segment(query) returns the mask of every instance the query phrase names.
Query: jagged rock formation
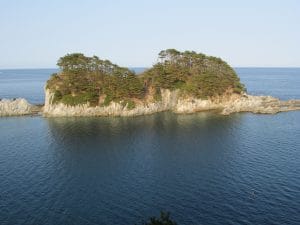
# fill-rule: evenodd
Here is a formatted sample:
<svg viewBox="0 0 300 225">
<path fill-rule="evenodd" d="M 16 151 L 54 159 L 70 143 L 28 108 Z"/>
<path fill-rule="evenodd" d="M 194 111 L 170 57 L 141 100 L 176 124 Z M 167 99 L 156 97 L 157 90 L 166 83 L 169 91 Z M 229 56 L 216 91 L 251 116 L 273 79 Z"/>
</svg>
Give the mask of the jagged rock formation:
<svg viewBox="0 0 300 225">
<path fill-rule="evenodd" d="M 238 112 L 248 112 L 266 114 L 274 114 L 280 112 L 296 110 L 300 110 L 300 100 L 296 100 L 282 101 L 278 99 L 271 96 L 255 96 L 244 94 L 241 95 L 234 94 L 230 95 L 225 95 L 221 97 L 212 99 L 205 100 L 197 99 L 180 99 L 178 102 L 177 107 L 175 111 L 178 113 L 192 113 L 198 111 L 208 110 L 219 109 L 222 115 L 227 115 Z"/>
<path fill-rule="evenodd" d="M 14 116 L 27 115 L 35 113 L 37 111 L 37 107 L 32 105 L 22 98 L 18 98 L 18 99 L 11 100 L 7 99 L 2 99 L 0 102 L 0 116 Z"/>
<path fill-rule="evenodd" d="M 235 94 L 225 95 L 204 100 L 191 97 L 181 96 L 178 90 L 174 91 L 171 91 L 167 89 L 162 89 L 161 94 L 162 98 L 161 101 L 147 101 L 137 104 L 135 108 L 129 110 L 127 106 L 117 102 L 112 102 L 107 106 L 100 106 L 92 107 L 87 104 L 73 106 L 69 106 L 61 103 L 52 104 L 54 94 L 47 90 L 46 91 L 46 98 L 43 112 L 45 116 L 52 116 L 56 117 L 65 116 L 132 116 L 145 115 L 165 111 L 172 111 L 176 113 L 191 113 L 210 110 L 219 110 L 222 115 L 227 115 L 238 112 L 248 112 L 257 113 L 272 114 L 284 111 L 300 110 L 300 100 L 279 101 L 279 99 L 269 96 L 253 96 L 245 94 Z"/>
<path fill-rule="evenodd" d="M 123 105 L 117 102 L 112 102 L 107 106 L 98 106 L 92 107 L 87 104 L 78 105 L 74 106 L 69 106 L 62 103 L 53 104 L 52 102 L 55 95 L 48 90 L 46 90 L 45 99 L 45 104 L 43 112 L 44 116 L 130 116 L 145 115 L 169 110 L 173 108 L 177 101 L 177 91 L 172 92 L 168 90 L 162 90 L 162 101 L 153 101 L 145 102 L 138 104 L 132 109 L 128 109 L 127 105 Z"/>
<path fill-rule="evenodd" d="M 42 111 L 44 116 L 49 117 L 91 116 L 134 116 L 151 114 L 164 111 L 171 111 L 179 114 L 201 112 L 199 111 L 217 110 L 223 115 L 227 115 L 239 112 L 248 112 L 266 114 L 274 114 L 280 112 L 296 110 L 300 110 L 300 100 L 296 100 L 280 101 L 279 99 L 269 96 L 253 96 L 245 94 L 242 95 L 236 94 L 225 95 L 218 97 L 207 99 L 198 99 L 193 97 L 181 96 L 178 90 L 172 91 L 166 89 L 162 89 L 161 92 L 162 97 L 161 101 L 154 101 L 150 97 L 147 101 L 141 102 L 132 109 L 128 109 L 127 105 L 117 102 L 112 102 L 107 106 L 99 106 L 93 107 L 88 104 L 69 106 L 62 103 L 52 103 L 53 97 L 54 94 L 47 90 L 46 93 L 45 105 Z M 11 116 L 30 115 L 35 114 L 41 111 L 40 107 L 32 105 L 23 98 L 12 100 L 4 99 L 0 101 L 0 116 Z"/>
</svg>

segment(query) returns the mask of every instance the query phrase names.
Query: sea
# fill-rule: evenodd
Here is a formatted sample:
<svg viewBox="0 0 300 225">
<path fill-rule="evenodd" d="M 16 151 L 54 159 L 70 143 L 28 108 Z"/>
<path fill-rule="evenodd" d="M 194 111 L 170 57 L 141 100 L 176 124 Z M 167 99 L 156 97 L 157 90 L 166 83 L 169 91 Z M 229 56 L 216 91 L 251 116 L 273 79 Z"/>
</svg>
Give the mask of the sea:
<svg viewBox="0 0 300 225">
<path fill-rule="evenodd" d="M 211 112 L 207 112 L 185 115 L 178 115 L 168 112 L 128 118 L 121 117 L 87 118 L 44 118 L 40 116 L 0 117 L 0 225 L 67 224 L 78 225 L 85 224 L 90 225 L 99 224 L 116 225 L 143 224 L 152 216 L 159 216 L 161 211 L 170 212 L 170 217 L 180 225 L 205 224 L 219 225 L 230 224 L 300 224 L 300 110 L 270 115 L 239 113 L 223 116 Z M 234 68 L 250 94 L 274 96 L 284 100 L 291 99 L 300 99 L 300 68 Z M 23 97 L 33 104 L 42 104 L 44 100 L 44 87 L 46 80 L 58 69 L 19 69 L 17 70 L 0 70 L 0 98 L 14 98 Z"/>
</svg>

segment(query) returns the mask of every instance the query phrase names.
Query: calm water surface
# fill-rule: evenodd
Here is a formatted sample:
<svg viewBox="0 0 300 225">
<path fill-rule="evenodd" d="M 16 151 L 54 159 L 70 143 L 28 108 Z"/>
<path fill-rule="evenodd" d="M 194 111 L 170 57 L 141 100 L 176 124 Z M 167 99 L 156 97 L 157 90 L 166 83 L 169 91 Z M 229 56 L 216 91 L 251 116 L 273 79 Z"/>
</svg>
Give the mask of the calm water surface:
<svg viewBox="0 0 300 225">
<path fill-rule="evenodd" d="M 0 118 L 0 224 L 134 224 L 139 223 L 151 216 L 159 214 L 160 210 L 170 211 L 173 218 L 180 224 L 300 224 L 300 111 L 269 115 L 256 115 L 245 113 L 223 116 L 210 113 L 201 113 L 190 115 L 175 115 L 171 113 L 164 113 L 133 118 L 59 118 L 23 117 Z M 236 70 L 250 93 L 274 95 L 283 99 L 300 98 L 300 69 L 258 69 L 240 68 Z M 1 96 L 17 95 L 18 90 L 8 88 L 11 83 L 4 84 L 0 73 L 0 90 Z M 35 89 L 25 91 L 32 102 L 43 102 L 43 96 L 36 94 Z M 48 75 L 44 75 L 32 80 L 34 86 L 43 86 L 42 77 L 47 79 Z M 22 79 L 16 83 L 30 82 Z"/>
<path fill-rule="evenodd" d="M 44 104 L 44 87 L 51 74 L 57 72 L 57 69 L 28 69 L 24 70 L 20 69 L 15 69 L 13 70 L 0 70 L 0 98 L 9 98 L 9 99 L 22 97 L 27 99 L 29 101 L 34 104 Z"/>
</svg>

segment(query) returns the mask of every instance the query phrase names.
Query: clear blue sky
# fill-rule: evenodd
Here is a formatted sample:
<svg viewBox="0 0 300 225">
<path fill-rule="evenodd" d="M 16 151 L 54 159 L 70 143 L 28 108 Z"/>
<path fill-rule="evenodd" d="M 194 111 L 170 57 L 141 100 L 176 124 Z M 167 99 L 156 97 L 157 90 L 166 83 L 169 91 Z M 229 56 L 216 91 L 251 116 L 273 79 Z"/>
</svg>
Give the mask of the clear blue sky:
<svg viewBox="0 0 300 225">
<path fill-rule="evenodd" d="M 97 55 L 101 58 L 106 58 L 123 66 L 149 66 L 153 64 L 159 51 L 168 48 L 175 48 L 181 50 L 193 50 L 220 57 L 233 66 L 300 66 L 300 0 L 294 0 L 225 0 L 147 0 L 111 0 L 103 1 L 81 0 L 0 0 L 0 68 L 44 68 L 55 67 L 56 62 L 59 57 L 72 52 L 82 52 L 88 55 Z"/>
</svg>

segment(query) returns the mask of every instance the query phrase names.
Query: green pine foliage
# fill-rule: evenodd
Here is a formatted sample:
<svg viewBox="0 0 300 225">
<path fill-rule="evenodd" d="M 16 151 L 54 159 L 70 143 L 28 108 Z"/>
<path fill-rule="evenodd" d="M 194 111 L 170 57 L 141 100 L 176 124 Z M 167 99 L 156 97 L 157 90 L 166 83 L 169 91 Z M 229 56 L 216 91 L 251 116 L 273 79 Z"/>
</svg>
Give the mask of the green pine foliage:
<svg viewBox="0 0 300 225">
<path fill-rule="evenodd" d="M 155 101 L 161 101 L 161 89 L 168 89 L 172 90 L 179 89 L 182 94 L 193 96 L 200 98 L 205 98 L 217 95 L 221 95 L 228 91 L 234 93 L 241 93 L 245 91 L 244 85 L 240 83 L 240 81 L 234 70 L 225 62 L 219 58 L 207 56 L 203 54 L 190 51 L 180 52 L 174 49 L 168 49 L 160 52 L 158 62 L 139 76 L 129 69 L 114 64 L 107 60 L 101 60 L 96 56 L 88 57 L 80 53 L 67 54 L 59 59 L 57 64 L 60 68 L 60 72 L 52 75 L 47 84 L 47 88 L 51 90 L 54 94 L 53 103 L 57 103 L 61 102 L 71 106 L 88 103 L 92 106 L 100 105 L 107 106 L 113 101 L 122 102 L 126 105 L 128 109 L 134 109 L 136 100 L 143 100 L 145 96 L 149 93 L 150 88 L 155 91 L 153 96 Z M 104 100 L 100 104 L 100 99 L 104 96 Z"/>
<path fill-rule="evenodd" d="M 157 88 L 178 89 L 182 90 L 183 93 L 201 98 L 207 98 L 216 95 L 220 95 L 227 91 L 231 91 L 239 94 L 245 90 L 234 70 L 225 62 L 218 58 L 208 56 L 191 51 L 180 52 L 174 49 L 168 49 L 160 52 L 159 55 L 158 63 L 143 73 L 143 76 L 149 86 L 153 86 Z"/>
<path fill-rule="evenodd" d="M 103 104 L 108 106 L 111 101 L 118 101 L 125 100 L 129 98 L 134 98 L 141 99 L 144 94 L 144 87 L 142 81 L 130 70 L 116 65 L 107 60 L 101 60 L 97 57 L 87 57 L 80 53 L 73 53 L 60 58 L 57 64 L 60 68 L 61 72 L 57 74 L 53 74 L 51 78 L 47 83 L 47 88 L 51 89 L 54 93 L 53 103 L 61 102 L 68 105 L 73 105 L 89 103 L 92 105 L 98 105 L 100 95 L 105 95 L 106 97 Z"/>
</svg>

